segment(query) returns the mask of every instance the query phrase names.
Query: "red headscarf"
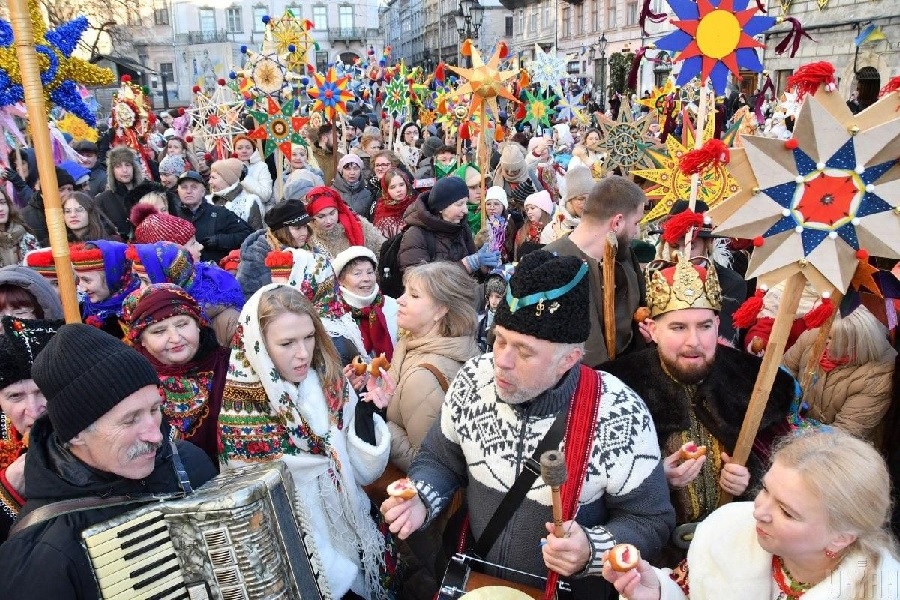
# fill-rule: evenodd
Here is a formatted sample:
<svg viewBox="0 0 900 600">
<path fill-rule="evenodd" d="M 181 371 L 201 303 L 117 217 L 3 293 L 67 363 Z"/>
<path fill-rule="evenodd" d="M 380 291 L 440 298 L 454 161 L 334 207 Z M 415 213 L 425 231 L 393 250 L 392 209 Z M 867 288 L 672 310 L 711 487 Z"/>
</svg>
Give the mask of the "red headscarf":
<svg viewBox="0 0 900 600">
<path fill-rule="evenodd" d="M 313 216 L 327 208 L 335 208 L 338 213 L 338 221 L 344 228 L 348 239 L 351 246 L 364 246 L 365 242 L 360 219 L 346 204 L 336 190 L 325 186 L 318 186 L 309 190 L 306 195 L 309 200 L 307 207 L 307 213 Z"/>
</svg>

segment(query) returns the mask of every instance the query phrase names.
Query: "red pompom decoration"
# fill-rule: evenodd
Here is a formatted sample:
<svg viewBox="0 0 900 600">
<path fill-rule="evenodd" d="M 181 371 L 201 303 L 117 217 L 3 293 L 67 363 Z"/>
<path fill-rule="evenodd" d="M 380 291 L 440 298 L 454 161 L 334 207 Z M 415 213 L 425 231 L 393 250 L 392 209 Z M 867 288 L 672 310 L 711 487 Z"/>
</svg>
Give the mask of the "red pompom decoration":
<svg viewBox="0 0 900 600">
<path fill-rule="evenodd" d="M 211 164 L 209 163 L 213 162 L 213 158 L 211 153 L 205 153 L 204 156 L 204 160 L 207 164 Z"/>
<path fill-rule="evenodd" d="M 762 236 L 758 236 L 754 238 L 752 242 L 754 247 L 760 247 L 764 245 L 765 241 L 765 240 Z"/>
<path fill-rule="evenodd" d="M 798 148 L 799 144 L 799 142 L 794 138 L 790 138 L 784 142 L 784 147 L 789 150 L 793 150 Z"/>
<path fill-rule="evenodd" d="M 868 260 L 869 256 L 869 255 L 868 251 L 862 248 L 860 248 L 856 253 L 856 258 L 859 260 L 863 261 Z"/>
<path fill-rule="evenodd" d="M 132 77 L 128 74 L 124 74 L 123 76 L 122 74 L 121 81 L 124 83 L 128 83 L 132 81 Z"/>
<path fill-rule="evenodd" d="M 194 85 L 196 86 L 193 86 L 192 91 L 194 93 L 200 93 L 201 89 L 202 88 L 198 85 Z"/>
<path fill-rule="evenodd" d="M 193 137 L 190 135 L 188 135 L 184 137 L 185 141 L 185 142 L 190 143 L 193 141 Z"/>
<path fill-rule="evenodd" d="M 226 82 L 224 78 L 219 78 L 217 81 L 218 85 L 223 86 L 227 83 Z"/>
<path fill-rule="evenodd" d="M 184 107 L 182 107 L 178 109 L 178 112 L 179 116 L 183 116 L 185 114 L 185 110 Z"/>
<path fill-rule="evenodd" d="M 763 300 L 766 290 L 762 288 L 758 288 L 753 296 L 747 299 L 733 314 L 732 320 L 735 327 L 741 329 L 745 329 L 751 326 L 756 320 L 763 306 Z"/>
<path fill-rule="evenodd" d="M 459 128 L 459 137 L 463 140 L 467 140 L 471 139 L 471 135 L 469 122 L 463 122 Z"/>
<path fill-rule="evenodd" d="M 727 146 L 720 139 L 714 138 L 705 142 L 701 148 L 692 150 L 683 156 L 680 163 L 681 172 L 687 175 L 697 174 L 711 167 L 728 164 L 730 157 L 730 152 Z"/>
<path fill-rule="evenodd" d="M 694 228 L 696 236 L 697 230 L 704 224 L 704 217 L 702 213 L 696 213 L 690 210 L 685 210 L 682 212 L 674 215 L 667 220 L 663 226 L 662 238 L 671 246 L 677 245 L 681 241 L 683 241 L 688 231 Z"/>
<path fill-rule="evenodd" d="M 896 76 L 889 81 L 879 92 L 879 97 L 882 97 L 886 95 L 895 91 L 900 91 L 900 76 Z"/>
<path fill-rule="evenodd" d="M 834 311 L 834 306 L 830 298 L 831 297 L 823 297 L 821 304 L 816 307 L 804 316 L 802 319 L 808 330 L 809 329 L 814 329 L 822 326 L 832 315 Z"/>
<path fill-rule="evenodd" d="M 499 57 L 501 59 L 506 59 L 509 54 L 509 48 L 506 42 L 501 40 L 498 45 Z"/>
<path fill-rule="evenodd" d="M 155 206 L 148 204 L 137 203 L 132 209 L 130 213 L 130 222 L 137 228 L 148 216 L 155 214 L 159 214 L 158 210 Z"/>
<path fill-rule="evenodd" d="M 801 101 L 806 94 L 814 94 L 820 86 L 825 86 L 827 91 L 831 91 L 836 86 L 835 69 L 833 65 L 825 61 L 821 61 L 801 66 L 787 80 L 787 84 L 788 88 L 796 87 L 797 91 L 797 102 Z"/>
</svg>

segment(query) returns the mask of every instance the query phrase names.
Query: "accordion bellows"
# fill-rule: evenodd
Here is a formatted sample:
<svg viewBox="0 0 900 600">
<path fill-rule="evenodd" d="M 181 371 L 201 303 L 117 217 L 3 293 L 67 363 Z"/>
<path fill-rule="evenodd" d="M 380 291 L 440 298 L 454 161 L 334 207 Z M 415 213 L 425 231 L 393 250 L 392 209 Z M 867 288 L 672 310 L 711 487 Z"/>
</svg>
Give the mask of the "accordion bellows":
<svg viewBox="0 0 900 600">
<path fill-rule="evenodd" d="M 289 472 L 280 461 L 239 468 L 223 473 L 189 496 L 180 499 L 155 502 L 85 530 L 82 539 L 91 561 L 101 597 L 105 599 L 184 600 L 317 600 L 331 597 L 311 533 L 308 517 L 294 497 L 294 485 Z"/>
</svg>

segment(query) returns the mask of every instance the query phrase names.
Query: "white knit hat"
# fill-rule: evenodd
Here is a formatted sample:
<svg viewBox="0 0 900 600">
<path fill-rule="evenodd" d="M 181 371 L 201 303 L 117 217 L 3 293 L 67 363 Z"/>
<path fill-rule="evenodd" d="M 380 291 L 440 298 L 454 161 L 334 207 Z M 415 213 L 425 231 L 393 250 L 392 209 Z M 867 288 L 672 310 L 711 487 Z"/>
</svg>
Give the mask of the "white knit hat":
<svg viewBox="0 0 900 600">
<path fill-rule="evenodd" d="M 493 200 L 499 202 L 503 205 L 504 209 L 508 209 L 508 199 L 505 190 L 499 186 L 492 186 L 486 191 L 485 202 Z"/>
<path fill-rule="evenodd" d="M 370 260 L 376 268 L 378 263 L 377 258 L 372 250 L 364 246 L 352 246 L 347 249 L 339 253 L 332 261 L 332 268 L 337 278 L 339 278 L 343 270 L 349 263 L 358 258 L 364 258 Z"/>
</svg>

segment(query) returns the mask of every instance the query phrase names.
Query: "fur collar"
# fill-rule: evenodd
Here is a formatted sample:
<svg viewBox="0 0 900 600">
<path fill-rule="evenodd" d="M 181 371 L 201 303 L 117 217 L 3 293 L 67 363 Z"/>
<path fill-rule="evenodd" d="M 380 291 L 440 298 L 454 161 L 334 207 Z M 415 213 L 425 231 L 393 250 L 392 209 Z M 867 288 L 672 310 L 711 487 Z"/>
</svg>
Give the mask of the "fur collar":
<svg viewBox="0 0 900 600">
<path fill-rule="evenodd" d="M 762 361 L 757 357 L 719 344 L 713 369 L 709 377 L 699 385 L 693 408 L 704 426 L 731 452 L 734 448 Z M 653 347 L 636 353 L 632 353 L 602 365 L 601 369 L 619 378 L 643 399 L 651 412 L 661 446 L 672 433 L 688 429 L 690 401 L 685 387 L 673 381 L 662 369 L 657 349 Z M 760 427 L 760 432 L 785 420 L 794 396 L 794 380 L 784 371 L 779 369 Z"/>
</svg>

